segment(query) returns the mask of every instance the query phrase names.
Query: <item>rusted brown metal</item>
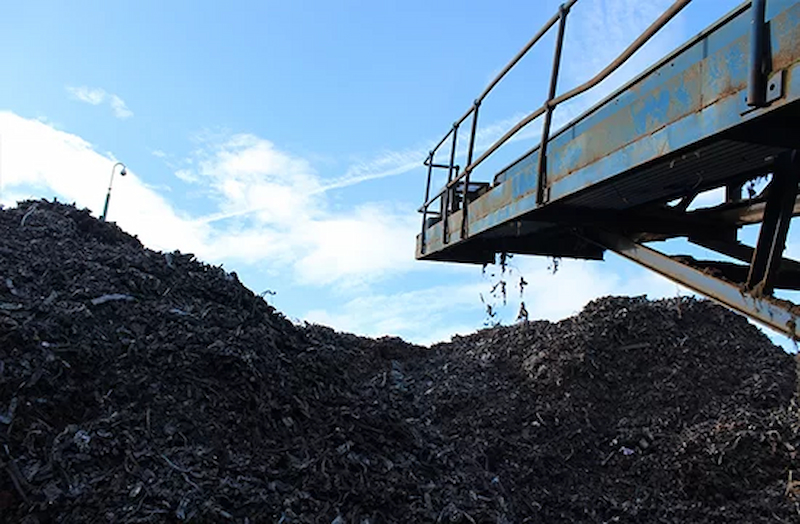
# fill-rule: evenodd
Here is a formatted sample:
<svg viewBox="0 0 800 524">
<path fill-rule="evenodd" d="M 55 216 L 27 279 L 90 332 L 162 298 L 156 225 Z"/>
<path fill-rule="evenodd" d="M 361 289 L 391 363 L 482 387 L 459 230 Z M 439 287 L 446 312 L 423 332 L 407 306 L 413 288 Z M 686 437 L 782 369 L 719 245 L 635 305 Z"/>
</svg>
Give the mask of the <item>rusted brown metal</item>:
<svg viewBox="0 0 800 524">
<path fill-rule="evenodd" d="M 742 203 L 742 205 L 734 208 L 717 211 L 720 220 L 739 226 L 763 222 L 766 205 L 766 201 L 752 203 Z M 795 200 L 791 215 L 796 216 L 800 215 L 800 198 Z M 697 214 L 712 214 L 710 210 L 699 210 Z"/>
<path fill-rule="evenodd" d="M 691 242 L 697 245 L 725 255 L 748 264 L 752 261 L 755 249 L 739 242 L 729 242 L 700 239 L 690 239 Z M 783 258 L 780 263 L 777 271 L 792 272 L 800 274 L 800 263 L 791 259 Z"/>
<path fill-rule="evenodd" d="M 707 296 L 778 331 L 796 339 L 800 337 L 796 315 L 791 304 L 766 296 L 751 294 L 740 286 L 712 276 L 706 272 L 630 240 L 620 235 L 598 230 L 583 232 L 584 237 L 628 259 L 646 267 L 692 290 Z"/>
</svg>

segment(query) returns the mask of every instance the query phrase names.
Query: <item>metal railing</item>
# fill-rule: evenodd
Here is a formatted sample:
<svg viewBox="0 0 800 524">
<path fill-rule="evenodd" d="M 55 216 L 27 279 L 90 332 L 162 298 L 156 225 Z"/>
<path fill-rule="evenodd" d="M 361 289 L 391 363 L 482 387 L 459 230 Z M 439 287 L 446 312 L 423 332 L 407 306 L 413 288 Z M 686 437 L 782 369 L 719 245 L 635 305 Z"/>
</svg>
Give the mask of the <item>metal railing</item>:
<svg viewBox="0 0 800 524">
<path fill-rule="evenodd" d="M 418 210 L 422 215 L 421 251 L 425 251 L 425 238 L 428 215 L 433 215 L 441 218 L 443 223 L 443 243 L 449 243 L 448 217 L 451 212 L 458 210 L 459 204 L 455 198 L 457 185 L 463 184 L 460 207 L 462 211 L 462 238 L 467 237 L 467 232 L 470 175 L 482 163 L 522 129 L 541 116 L 545 115 L 542 132 L 537 177 L 537 205 L 546 202 L 547 150 L 553 111 L 557 106 L 593 88 L 617 70 L 638 50 L 685 7 L 689 4 L 691 0 L 677 0 L 610 64 L 588 81 L 560 95 L 556 96 L 567 16 L 578 0 L 567 0 L 559 9 L 488 85 L 465 114 L 453 123 L 452 127 L 430 152 L 424 164 L 428 169 L 424 203 Z M 479 110 L 483 101 L 508 73 L 558 22 L 558 26 L 547 101 L 543 105 L 522 119 L 473 161 L 478 123 Z M 455 164 L 459 126 L 472 116 L 470 136 L 466 154 L 466 167 L 462 170 Z M 447 184 L 431 197 L 431 183 L 434 169 L 448 169 Z M 451 146 L 448 164 L 435 164 L 434 159 L 436 154 L 449 138 Z M 441 213 L 429 211 L 429 206 L 442 198 Z"/>
</svg>

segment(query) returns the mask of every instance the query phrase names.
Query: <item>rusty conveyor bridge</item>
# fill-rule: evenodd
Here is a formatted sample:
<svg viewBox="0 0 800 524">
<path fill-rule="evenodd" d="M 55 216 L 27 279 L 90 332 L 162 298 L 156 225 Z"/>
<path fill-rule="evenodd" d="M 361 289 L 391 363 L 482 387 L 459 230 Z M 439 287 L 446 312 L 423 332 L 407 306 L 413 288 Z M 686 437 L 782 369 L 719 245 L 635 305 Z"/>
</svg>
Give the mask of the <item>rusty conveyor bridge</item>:
<svg viewBox="0 0 800 524">
<path fill-rule="evenodd" d="M 800 290 L 800 263 L 783 256 L 790 220 L 799 213 L 800 139 L 800 0 L 756 0 L 746 2 L 597 105 L 556 132 L 551 132 L 553 109 L 592 88 L 608 77 L 691 1 L 678 0 L 607 68 L 584 84 L 559 95 L 557 87 L 567 18 L 579 0 L 569 0 L 504 68 L 426 158 L 427 183 L 416 250 L 418 259 L 490 264 L 499 252 L 599 260 L 608 249 L 794 338 L 800 338 L 799 307 L 775 297 L 775 290 Z M 548 95 L 543 104 L 483 151 L 475 147 L 479 113 L 486 96 L 551 29 L 557 32 Z M 488 180 L 477 181 L 476 169 L 535 119 L 543 122 L 536 146 Z M 677 238 L 724 256 L 709 260 L 667 255 L 654 249 L 650 243 Z M 724 187 L 724 203 L 698 209 L 691 206 L 700 193 Z M 752 246 L 739 241 L 741 227 L 761 224 L 757 242 Z M 447 183 L 437 192 L 431 185 L 437 172 L 447 175 Z M 742 190 L 756 180 L 769 181 L 758 193 Z"/>
</svg>

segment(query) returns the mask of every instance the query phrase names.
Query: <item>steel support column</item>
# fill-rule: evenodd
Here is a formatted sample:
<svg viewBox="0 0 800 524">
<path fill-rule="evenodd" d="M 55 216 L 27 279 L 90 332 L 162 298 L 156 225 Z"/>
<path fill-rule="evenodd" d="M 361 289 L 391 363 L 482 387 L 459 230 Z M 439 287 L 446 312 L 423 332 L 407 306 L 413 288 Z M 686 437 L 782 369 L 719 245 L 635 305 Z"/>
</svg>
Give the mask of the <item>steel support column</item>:
<svg viewBox="0 0 800 524">
<path fill-rule="evenodd" d="M 755 251 L 754 251 L 747 283 L 748 289 L 752 290 L 757 294 L 771 294 L 773 287 L 774 277 L 781 262 L 790 223 L 793 214 L 798 184 L 797 151 L 792 151 L 781 156 L 776 164 L 770 189 L 765 208 L 764 217 Z"/>
</svg>

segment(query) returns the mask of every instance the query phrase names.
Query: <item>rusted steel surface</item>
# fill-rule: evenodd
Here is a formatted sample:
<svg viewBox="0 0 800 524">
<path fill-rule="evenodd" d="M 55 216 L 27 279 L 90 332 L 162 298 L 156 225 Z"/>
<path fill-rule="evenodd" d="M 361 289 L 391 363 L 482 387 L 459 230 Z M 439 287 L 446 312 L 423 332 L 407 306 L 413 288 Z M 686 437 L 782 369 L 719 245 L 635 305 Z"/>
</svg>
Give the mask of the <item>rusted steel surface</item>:
<svg viewBox="0 0 800 524">
<path fill-rule="evenodd" d="M 689 266 L 663 254 L 615 234 L 599 231 L 594 231 L 588 235 L 589 239 L 618 254 L 715 300 L 772 328 L 796 340 L 800 337 L 800 328 L 797 315 L 787 302 L 770 297 L 760 296 L 747 291 L 735 284 L 711 277 L 703 271 Z"/>
<path fill-rule="evenodd" d="M 742 203 L 732 206 L 722 206 L 718 209 L 711 208 L 690 213 L 696 216 L 713 215 L 720 217 L 724 221 L 729 222 L 737 226 L 756 224 L 762 222 L 766 205 L 764 201 L 753 203 Z M 793 208 L 793 216 L 800 216 L 800 199 L 796 199 Z"/>
<path fill-rule="evenodd" d="M 585 207 L 620 209 L 671 196 L 701 171 L 703 183 L 721 181 L 758 166 L 765 157 L 781 150 L 779 146 L 746 144 L 729 139 L 727 134 L 747 124 L 758 125 L 768 116 L 795 110 L 792 105 L 800 99 L 800 6 L 799 0 L 767 0 L 766 11 L 771 52 L 772 74 L 782 71 L 779 93 L 767 107 L 752 109 L 745 103 L 749 76 L 750 24 L 749 1 L 554 135 L 548 145 L 547 202 L 538 206 L 536 200 L 537 186 L 538 146 L 496 175 L 494 187 L 469 204 L 466 230 L 470 236 L 462 241 L 461 211 L 454 212 L 448 219 L 449 242 L 444 243 L 442 221 L 428 227 L 425 235 L 426 247 L 424 256 L 417 248 L 418 258 L 449 259 L 442 251 L 457 247 L 460 242 L 469 244 L 510 221 L 520 219 L 535 220 L 551 206 L 567 206 L 578 201 Z M 623 187 L 629 185 L 628 193 L 621 193 L 614 186 Z M 730 156 L 733 151 L 741 152 L 742 159 Z M 635 187 L 638 178 L 645 190 Z M 768 126 L 762 133 L 770 134 Z"/>
</svg>

